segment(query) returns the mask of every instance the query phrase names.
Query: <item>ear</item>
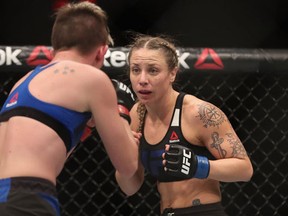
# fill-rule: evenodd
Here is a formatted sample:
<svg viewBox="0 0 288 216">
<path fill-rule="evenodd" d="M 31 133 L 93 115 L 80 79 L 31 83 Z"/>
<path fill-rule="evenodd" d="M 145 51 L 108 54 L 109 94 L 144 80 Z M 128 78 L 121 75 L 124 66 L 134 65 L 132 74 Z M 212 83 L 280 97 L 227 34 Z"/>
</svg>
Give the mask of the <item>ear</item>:
<svg viewBox="0 0 288 216">
<path fill-rule="evenodd" d="M 50 52 L 51 56 L 51 60 L 55 57 L 56 53 L 57 52 L 53 49 L 52 48 Z"/>
<path fill-rule="evenodd" d="M 108 45 L 102 45 L 104 46 L 100 46 L 99 54 L 102 56 L 103 56 L 103 59 L 108 49 Z"/>
<path fill-rule="evenodd" d="M 175 67 L 170 73 L 170 82 L 173 83 L 175 81 L 177 73 L 178 73 L 179 68 L 177 67 Z"/>
<path fill-rule="evenodd" d="M 103 65 L 105 55 L 108 49 L 108 45 L 104 45 L 100 46 L 97 50 L 97 51 L 95 59 L 97 67 L 97 68 L 101 68 Z"/>
</svg>

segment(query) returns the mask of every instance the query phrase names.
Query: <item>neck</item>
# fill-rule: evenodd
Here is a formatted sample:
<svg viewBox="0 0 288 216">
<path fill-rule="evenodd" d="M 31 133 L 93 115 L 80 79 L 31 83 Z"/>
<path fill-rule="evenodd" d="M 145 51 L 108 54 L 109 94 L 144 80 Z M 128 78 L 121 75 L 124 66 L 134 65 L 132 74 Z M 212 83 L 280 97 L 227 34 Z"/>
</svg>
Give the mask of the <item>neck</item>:
<svg viewBox="0 0 288 216">
<path fill-rule="evenodd" d="M 148 112 L 152 120 L 160 120 L 162 121 L 168 118 L 170 121 L 170 118 L 174 109 L 174 108 L 178 94 L 179 94 L 177 91 L 173 90 L 167 93 L 158 101 L 157 100 L 157 104 L 150 105 L 146 105 L 147 112 Z"/>
<path fill-rule="evenodd" d="M 56 52 L 56 53 L 52 61 L 52 62 L 61 61 L 65 61 L 65 60 L 78 62 L 81 63 L 91 65 L 93 65 L 93 61 L 91 56 L 87 55 L 84 55 L 86 56 L 80 54 L 75 50 L 68 50 L 64 51 L 60 51 Z"/>
</svg>

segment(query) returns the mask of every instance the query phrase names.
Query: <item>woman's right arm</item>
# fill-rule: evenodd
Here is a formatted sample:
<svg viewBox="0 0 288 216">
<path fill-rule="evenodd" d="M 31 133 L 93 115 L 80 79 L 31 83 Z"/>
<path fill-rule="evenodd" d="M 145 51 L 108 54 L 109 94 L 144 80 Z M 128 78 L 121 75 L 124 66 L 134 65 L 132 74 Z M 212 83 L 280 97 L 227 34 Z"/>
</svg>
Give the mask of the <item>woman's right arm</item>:
<svg viewBox="0 0 288 216">
<path fill-rule="evenodd" d="M 118 184 L 122 191 L 128 196 L 130 196 L 136 193 L 141 187 L 144 181 L 144 169 L 140 161 L 139 162 L 138 169 L 134 175 L 132 177 L 128 178 L 126 176 L 122 175 L 116 170 L 115 176 Z"/>
<path fill-rule="evenodd" d="M 132 177 L 128 178 L 126 176 L 122 175 L 116 170 L 115 176 L 118 184 L 122 191 L 128 196 L 130 196 L 136 193 L 141 187 L 144 181 L 144 168 L 141 163 L 140 158 L 138 161 L 138 169 Z M 138 104 L 134 105 L 130 112 L 131 120 L 131 126 L 130 124 L 135 140 L 139 147 L 139 140 L 142 134 L 135 132 L 137 130 L 139 122 L 136 110 L 137 109 L 137 105 Z"/>
</svg>

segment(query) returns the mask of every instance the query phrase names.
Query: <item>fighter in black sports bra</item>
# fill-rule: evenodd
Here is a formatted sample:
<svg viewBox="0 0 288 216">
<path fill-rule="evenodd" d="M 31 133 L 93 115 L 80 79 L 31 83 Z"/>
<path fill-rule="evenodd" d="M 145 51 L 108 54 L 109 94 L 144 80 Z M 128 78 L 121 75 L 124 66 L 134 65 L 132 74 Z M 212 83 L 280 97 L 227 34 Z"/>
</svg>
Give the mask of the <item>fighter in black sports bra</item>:
<svg viewBox="0 0 288 216">
<path fill-rule="evenodd" d="M 146 170 L 160 182 L 165 182 L 180 181 L 184 179 L 178 177 L 169 175 L 164 171 L 162 163 L 163 158 L 162 157 L 165 148 L 165 144 L 175 144 L 182 145 L 192 150 L 197 155 L 206 157 L 210 160 L 215 158 L 205 147 L 197 146 L 188 142 L 184 137 L 182 133 L 181 126 L 181 115 L 183 100 L 186 93 L 180 93 L 177 98 L 176 104 L 175 105 L 173 115 L 171 120 L 169 129 L 163 139 L 158 144 L 152 145 L 146 141 L 144 131 L 142 130 L 143 135 L 140 139 L 140 151 L 141 159 L 142 163 Z"/>
<path fill-rule="evenodd" d="M 65 144 L 68 153 L 77 143 L 78 143 L 88 120 L 92 117 L 90 112 L 83 112 L 83 113 L 72 110 L 56 105 L 42 101 L 34 97 L 30 92 L 28 87 L 30 82 L 34 77 L 47 68 L 55 64 L 54 63 L 47 66 L 41 67 L 39 66 L 9 95 L 1 110 L 0 115 L 0 122 L 8 121 L 11 117 L 16 116 L 23 116 L 34 119 L 43 123 L 52 128 L 61 138 Z"/>
</svg>

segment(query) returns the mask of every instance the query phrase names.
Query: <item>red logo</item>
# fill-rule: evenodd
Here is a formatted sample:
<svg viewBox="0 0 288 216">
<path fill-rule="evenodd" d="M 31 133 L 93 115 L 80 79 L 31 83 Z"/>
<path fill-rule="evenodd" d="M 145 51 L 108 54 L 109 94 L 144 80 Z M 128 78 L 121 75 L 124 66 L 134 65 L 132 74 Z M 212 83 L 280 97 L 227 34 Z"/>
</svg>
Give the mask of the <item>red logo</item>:
<svg viewBox="0 0 288 216">
<path fill-rule="evenodd" d="M 202 52 L 194 66 L 197 69 L 209 69 L 216 70 L 223 69 L 224 67 L 224 66 L 221 59 L 218 55 L 214 50 L 209 48 L 205 48 Z"/>
<path fill-rule="evenodd" d="M 12 103 L 17 101 L 18 99 L 18 92 L 14 95 L 13 96 L 10 100 L 9 102 Z"/>
<path fill-rule="evenodd" d="M 173 131 L 170 137 L 170 140 L 178 140 L 179 139 L 178 136 L 175 131 Z"/>
<path fill-rule="evenodd" d="M 27 64 L 30 66 L 45 65 L 49 63 L 52 59 L 52 54 L 51 50 L 50 50 L 45 46 L 38 46 L 34 48 L 27 59 L 26 60 Z"/>
<path fill-rule="evenodd" d="M 17 104 L 18 98 L 18 92 L 16 92 L 11 98 L 8 103 L 7 103 L 5 107 L 7 108 L 12 106 L 16 104 Z"/>
</svg>

